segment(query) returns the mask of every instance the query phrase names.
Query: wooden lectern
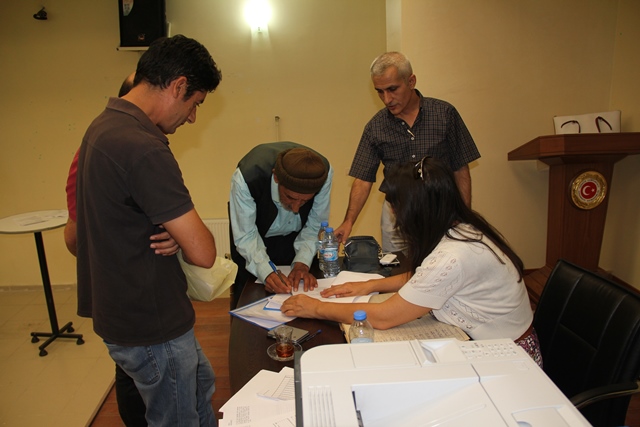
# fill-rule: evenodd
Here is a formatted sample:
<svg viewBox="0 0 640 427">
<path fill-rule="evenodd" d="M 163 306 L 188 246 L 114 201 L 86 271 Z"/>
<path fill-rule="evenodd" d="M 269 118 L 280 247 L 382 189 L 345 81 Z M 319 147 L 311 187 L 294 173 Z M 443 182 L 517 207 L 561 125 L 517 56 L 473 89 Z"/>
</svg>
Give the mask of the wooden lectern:
<svg viewBox="0 0 640 427">
<path fill-rule="evenodd" d="M 614 164 L 628 155 L 640 154 L 640 133 L 605 133 L 603 134 L 563 134 L 538 137 L 508 153 L 508 160 L 539 160 L 550 166 L 549 172 L 548 219 L 546 259 L 545 266 L 527 274 L 525 280 L 532 302 L 537 303 L 548 276 L 560 257 L 595 272 L 598 267 Z"/>
</svg>

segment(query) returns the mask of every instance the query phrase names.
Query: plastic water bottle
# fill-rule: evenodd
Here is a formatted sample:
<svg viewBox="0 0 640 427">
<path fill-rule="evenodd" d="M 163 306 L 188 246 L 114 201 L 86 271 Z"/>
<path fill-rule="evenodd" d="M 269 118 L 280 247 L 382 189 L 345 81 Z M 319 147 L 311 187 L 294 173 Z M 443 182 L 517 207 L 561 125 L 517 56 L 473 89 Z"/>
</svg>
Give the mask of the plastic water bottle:
<svg viewBox="0 0 640 427">
<path fill-rule="evenodd" d="M 374 341 L 374 330 L 370 323 L 368 322 L 366 312 L 362 310 L 354 311 L 354 320 L 350 327 L 349 332 L 349 339 L 350 343 L 366 343 Z"/>
<path fill-rule="evenodd" d="M 318 245 L 317 254 L 318 262 L 320 270 L 324 272 L 323 246 L 323 241 L 326 227 L 328 227 L 328 221 L 322 221 L 318 234 L 318 238 L 317 247 Z"/>
<path fill-rule="evenodd" d="M 338 258 L 339 244 L 335 237 L 332 227 L 326 227 L 321 249 L 324 262 L 324 278 L 335 277 L 340 271 L 339 261 Z"/>
</svg>

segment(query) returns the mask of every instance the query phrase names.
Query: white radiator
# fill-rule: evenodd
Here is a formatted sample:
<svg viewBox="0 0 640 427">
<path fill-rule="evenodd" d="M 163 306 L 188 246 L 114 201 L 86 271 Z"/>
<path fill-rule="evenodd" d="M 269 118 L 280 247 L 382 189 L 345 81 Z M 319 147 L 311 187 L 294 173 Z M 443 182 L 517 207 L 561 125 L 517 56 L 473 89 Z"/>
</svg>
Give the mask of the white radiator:
<svg viewBox="0 0 640 427">
<path fill-rule="evenodd" d="M 230 254 L 229 222 L 228 218 L 210 218 L 202 220 L 204 223 L 214 236 L 218 256 L 224 257 Z"/>
</svg>

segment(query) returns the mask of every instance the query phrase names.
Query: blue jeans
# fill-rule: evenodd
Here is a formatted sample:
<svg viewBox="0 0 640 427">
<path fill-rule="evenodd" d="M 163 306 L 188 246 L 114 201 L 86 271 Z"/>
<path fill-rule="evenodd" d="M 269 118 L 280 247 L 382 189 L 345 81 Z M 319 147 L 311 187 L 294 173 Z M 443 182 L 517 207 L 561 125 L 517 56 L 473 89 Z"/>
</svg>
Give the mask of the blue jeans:
<svg viewBox="0 0 640 427">
<path fill-rule="evenodd" d="M 218 426 L 212 406 L 211 400 L 215 387 L 215 375 L 194 334 L 192 329 L 183 335 L 171 341 L 151 346 L 126 347 L 105 342 L 111 357 L 134 381 L 146 406 L 146 419 L 150 426 Z"/>
</svg>

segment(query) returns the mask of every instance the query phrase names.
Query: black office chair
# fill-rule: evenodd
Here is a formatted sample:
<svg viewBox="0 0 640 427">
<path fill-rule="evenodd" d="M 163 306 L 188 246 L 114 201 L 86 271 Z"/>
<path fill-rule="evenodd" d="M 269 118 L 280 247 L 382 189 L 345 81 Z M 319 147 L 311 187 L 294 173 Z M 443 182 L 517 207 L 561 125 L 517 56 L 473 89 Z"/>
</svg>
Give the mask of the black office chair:
<svg viewBox="0 0 640 427">
<path fill-rule="evenodd" d="M 533 324 L 537 332 L 543 357 L 544 371 L 591 423 L 596 427 L 622 426 L 624 422 L 631 394 L 639 391 L 637 380 L 640 374 L 640 293 L 622 286 L 566 261 L 559 260 L 548 279 L 535 312 Z"/>
</svg>

